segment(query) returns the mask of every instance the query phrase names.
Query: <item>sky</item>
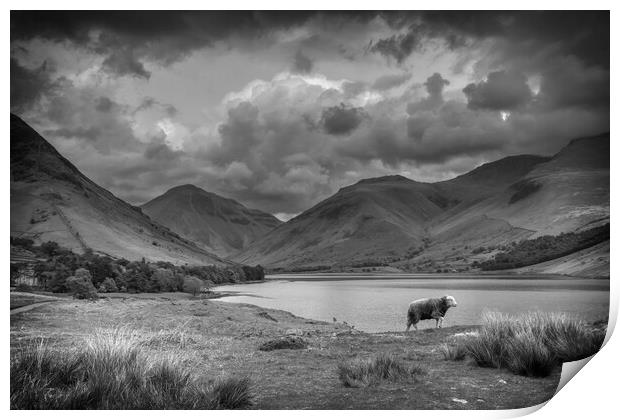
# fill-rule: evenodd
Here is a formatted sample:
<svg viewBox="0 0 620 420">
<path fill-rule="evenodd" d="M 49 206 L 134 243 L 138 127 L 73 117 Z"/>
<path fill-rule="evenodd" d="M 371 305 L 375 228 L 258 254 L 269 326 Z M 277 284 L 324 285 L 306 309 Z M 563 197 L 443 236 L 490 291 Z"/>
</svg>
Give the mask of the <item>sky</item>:
<svg viewBox="0 0 620 420">
<path fill-rule="evenodd" d="M 397 173 L 418 181 L 433 182 L 452 178 L 489 161 L 516 154 L 553 155 L 572 139 L 609 131 L 610 117 L 609 11 L 553 12 L 444 12 L 286 12 L 11 11 L 10 112 L 19 115 L 91 179 L 128 202 L 138 206 L 178 185 L 192 184 L 287 220 L 346 186 L 365 178 Z"/>
</svg>

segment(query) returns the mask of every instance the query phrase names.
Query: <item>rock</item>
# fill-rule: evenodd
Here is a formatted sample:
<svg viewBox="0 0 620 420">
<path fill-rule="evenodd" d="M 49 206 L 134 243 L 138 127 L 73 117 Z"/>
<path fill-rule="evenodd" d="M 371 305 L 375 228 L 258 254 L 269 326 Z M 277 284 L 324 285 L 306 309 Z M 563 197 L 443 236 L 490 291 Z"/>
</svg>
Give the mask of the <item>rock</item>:
<svg viewBox="0 0 620 420">
<path fill-rule="evenodd" d="M 287 335 L 300 336 L 304 335 L 302 330 L 300 329 L 289 329 L 284 333 Z"/>
<path fill-rule="evenodd" d="M 501 384 L 507 384 L 507 382 L 505 380 L 501 379 L 497 381 Z"/>
<path fill-rule="evenodd" d="M 467 404 L 468 402 L 467 400 L 455 398 L 452 398 L 452 401 L 463 404 Z"/>
</svg>

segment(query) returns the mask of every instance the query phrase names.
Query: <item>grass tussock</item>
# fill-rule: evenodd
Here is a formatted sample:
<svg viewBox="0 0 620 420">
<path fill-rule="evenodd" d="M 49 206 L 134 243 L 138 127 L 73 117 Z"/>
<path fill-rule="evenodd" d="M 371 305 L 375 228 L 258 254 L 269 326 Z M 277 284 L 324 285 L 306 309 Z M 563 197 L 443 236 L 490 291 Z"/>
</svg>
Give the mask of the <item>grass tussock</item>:
<svg viewBox="0 0 620 420">
<path fill-rule="evenodd" d="M 564 314 L 534 312 L 516 316 L 510 316 L 499 313 L 488 313 L 483 316 L 483 324 L 478 336 L 469 337 L 456 344 L 456 348 L 448 350 L 448 356 L 459 356 L 463 353 L 471 358 L 480 366 L 485 367 L 506 368 L 518 375 L 541 377 L 548 376 L 554 368 L 562 363 L 581 359 L 592 355 L 598 351 L 602 345 L 605 334 L 605 330 L 596 330 L 583 323 Z"/>
<path fill-rule="evenodd" d="M 414 379 L 418 375 L 424 375 L 428 372 L 420 365 L 408 366 L 401 361 L 388 354 L 382 354 L 368 359 L 356 359 L 342 362 L 338 364 L 338 372 L 340 381 L 347 387 L 365 387 L 375 385 L 383 381 L 399 382 Z"/>
<path fill-rule="evenodd" d="M 459 361 L 464 360 L 467 355 L 467 352 L 464 346 L 460 342 L 452 345 L 447 344 L 443 344 L 440 349 L 440 350 L 444 357 L 444 360 Z"/>
<path fill-rule="evenodd" d="M 140 349 L 138 340 L 132 335 L 120 330 L 97 333 L 89 339 L 84 347 L 73 352 L 53 350 L 45 341 L 27 343 L 11 361 L 11 386 L 10 405 L 12 409 L 198 409 L 247 408 L 252 402 L 248 380 L 229 379 L 228 383 L 237 383 L 235 393 L 226 393 L 223 398 L 220 383 L 209 386 L 202 386 L 191 373 L 173 358 L 149 358 Z M 236 394 L 244 397 L 234 398 Z"/>
</svg>

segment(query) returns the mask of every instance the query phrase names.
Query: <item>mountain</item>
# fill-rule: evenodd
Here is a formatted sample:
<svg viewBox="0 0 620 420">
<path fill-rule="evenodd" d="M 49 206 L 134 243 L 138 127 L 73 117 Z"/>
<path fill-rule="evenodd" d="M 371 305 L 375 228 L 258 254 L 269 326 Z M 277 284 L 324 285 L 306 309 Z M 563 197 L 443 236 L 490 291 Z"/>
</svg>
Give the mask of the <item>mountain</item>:
<svg viewBox="0 0 620 420">
<path fill-rule="evenodd" d="M 271 267 L 356 266 L 386 263 L 405 269 L 457 268 L 468 267 L 473 260 L 492 256 L 499 248 L 512 242 L 545 234 L 555 234 L 589 228 L 609 221 L 609 134 L 572 141 L 555 156 L 547 157 L 527 155 L 513 156 L 483 165 L 457 178 L 437 183 L 421 183 L 399 176 L 391 176 L 366 180 L 342 189 L 332 196 L 274 230 L 233 257 L 237 262 L 258 263 Z"/>
<path fill-rule="evenodd" d="M 182 185 L 169 190 L 162 195 L 141 206 L 144 212 L 157 222 L 167 227 L 218 255 L 226 255 L 239 251 L 283 223 L 270 214 L 257 210 L 249 209 L 237 202 L 206 191 L 193 185 Z"/>
<path fill-rule="evenodd" d="M 34 130 L 18 117 L 11 114 L 10 138 L 11 168 L 11 235 L 31 237 L 37 242 L 54 241 L 77 252 L 89 249 L 116 257 L 121 257 L 131 260 L 141 259 L 169 261 L 175 263 L 206 264 L 226 265 L 230 262 L 216 256 L 152 220 L 138 208 L 126 203 L 89 179 Z"/>
</svg>

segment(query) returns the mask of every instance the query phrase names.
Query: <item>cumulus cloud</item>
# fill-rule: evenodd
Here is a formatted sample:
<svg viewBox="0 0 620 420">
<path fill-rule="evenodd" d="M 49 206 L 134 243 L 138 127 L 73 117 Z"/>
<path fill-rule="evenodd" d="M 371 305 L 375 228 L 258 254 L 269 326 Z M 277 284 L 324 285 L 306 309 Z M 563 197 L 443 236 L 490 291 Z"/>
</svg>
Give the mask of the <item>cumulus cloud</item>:
<svg viewBox="0 0 620 420">
<path fill-rule="evenodd" d="M 485 161 L 519 153 L 553 154 L 570 139 L 609 130 L 608 13 L 594 12 L 55 12 L 11 12 L 11 110 L 19 112 L 92 179 L 133 203 L 142 203 L 176 185 L 190 183 L 286 218 L 305 210 L 341 188 L 362 178 L 398 173 L 422 181 L 435 181 L 462 173 Z M 510 118 L 502 119 L 499 111 L 510 110 Z"/>
<path fill-rule="evenodd" d="M 486 80 L 479 82 L 478 84 L 472 83 L 466 86 L 463 91 L 467 98 L 469 107 L 473 109 L 504 110 L 504 111 L 513 110 L 527 104 L 532 98 L 532 93 L 526 79 L 525 75 L 516 72 L 498 71 L 489 74 Z"/>
</svg>

